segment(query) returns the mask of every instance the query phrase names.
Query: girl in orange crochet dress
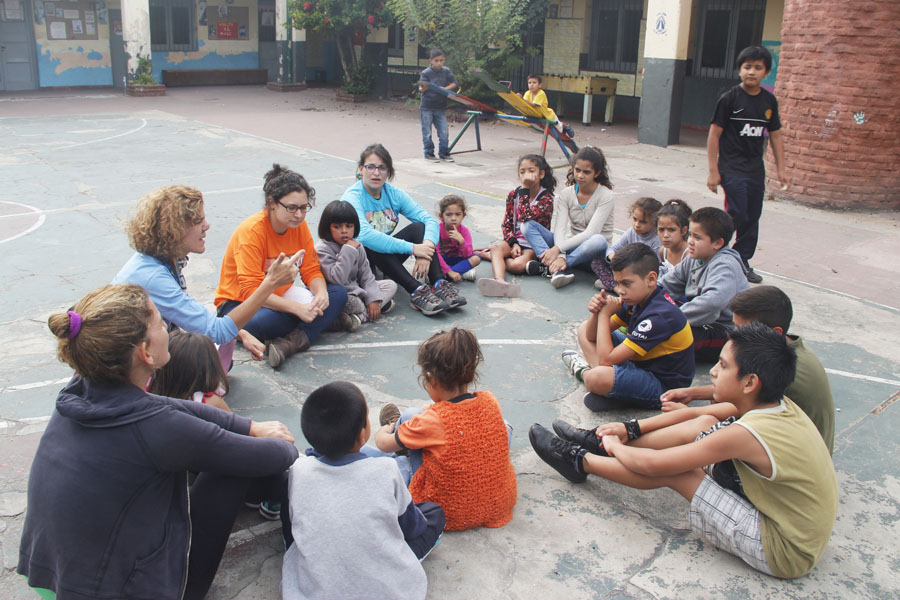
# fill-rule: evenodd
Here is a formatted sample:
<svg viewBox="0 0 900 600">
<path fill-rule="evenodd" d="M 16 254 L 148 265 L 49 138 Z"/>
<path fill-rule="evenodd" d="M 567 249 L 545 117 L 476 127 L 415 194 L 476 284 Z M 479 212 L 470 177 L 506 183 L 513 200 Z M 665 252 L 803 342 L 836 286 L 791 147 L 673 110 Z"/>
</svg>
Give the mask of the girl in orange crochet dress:
<svg viewBox="0 0 900 600">
<path fill-rule="evenodd" d="M 476 377 L 476 368 L 483 358 L 477 339 L 470 330 L 454 328 L 434 335 L 419 346 L 417 360 L 425 390 L 434 402 L 425 409 L 408 409 L 402 416 L 395 404 L 384 405 L 380 417 L 381 427 L 376 434 L 376 445 L 384 453 L 408 450 L 411 473 L 410 492 L 415 502 L 429 501 L 437 503 L 444 509 L 447 521 L 446 530 L 464 530 L 483 526 L 501 527 L 511 520 L 517 496 L 516 478 L 509 454 L 509 428 L 503 419 L 497 399 L 488 391 L 468 392 Z"/>
</svg>

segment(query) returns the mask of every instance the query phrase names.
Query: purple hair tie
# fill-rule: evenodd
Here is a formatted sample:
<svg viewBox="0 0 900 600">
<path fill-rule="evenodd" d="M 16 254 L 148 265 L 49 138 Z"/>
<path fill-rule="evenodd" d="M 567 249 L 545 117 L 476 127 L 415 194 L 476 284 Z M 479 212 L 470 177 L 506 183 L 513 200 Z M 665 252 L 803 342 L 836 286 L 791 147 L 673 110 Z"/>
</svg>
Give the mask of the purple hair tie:
<svg viewBox="0 0 900 600">
<path fill-rule="evenodd" d="M 72 311 L 66 311 L 69 316 L 69 329 L 68 338 L 71 339 L 75 338 L 78 334 L 81 328 L 82 323 L 82 319 L 81 315 L 76 312 Z"/>
</svg>

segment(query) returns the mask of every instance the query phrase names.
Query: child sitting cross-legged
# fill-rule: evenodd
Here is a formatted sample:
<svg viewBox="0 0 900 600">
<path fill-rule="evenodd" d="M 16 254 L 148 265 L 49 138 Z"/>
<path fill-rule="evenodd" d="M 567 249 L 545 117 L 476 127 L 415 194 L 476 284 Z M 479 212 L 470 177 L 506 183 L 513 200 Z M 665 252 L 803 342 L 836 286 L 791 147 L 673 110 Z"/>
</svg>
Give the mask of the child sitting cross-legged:
<svg viewBox="0 0 900 600">
<path fill-rule="evenodd" d="M 319 242 L 315 245 L 319 263 L 327 282 L 344 286 L 349 296 L 342 312 L 348 316 L 346 330 L 355 331 L 363 322 L 375 322 L 382 314 L 391 311 L 395 305 L 393 297 L 397 290 L 397 284 L 390 279 L 376 280 L 370 267 L 365 248 L 356 240 L 360 230 L 359 218 L 353 205 L 346 201 L 337 200 L 329 203 L 325 208 L 318 226 Z"/>
<path fill-rule="evenodd" d="M 660 284 L 677 302 L 690 323 L 694 339 L 695 361 L 715 363 L 732 327 L 732 315 L 729 304 L 736 294 L 749 288 L 739 254 L 727 245 L 734 231 L 733 221 L 725 211 L 712 207 L 705 207 L 693 212 L 690 217 L 688 248 L 689 258 L 681 262 L 660 278 Z"/>
<path fill-rule="evenodd" d="M 456 194 L 448 194 L 439 202 L 440 236 L 437 251 L 442 271 L 447 279 L 455 283 L 463 279 L 470 281 L 476 281 L 476 266 L 481 263 L 481 258 L 474 254 L 471 235 L 467 227 L 462 224 L 467 214 L 467 207 L 465 199 L 461 196 Z"/>
<path fill-rule="evenodd" d="M 644 243 L 632 243 L 623 248 L 613 257 L 612 266 L 618 298 L 604 292 L 593 296 L 587 305 L 591 316 L 578 328 L 578 339 L 582 354 L 573 350 L 563 352 L 562 359 L 571 372 L 588 389 L 583 402 L 590 410 L 599 411 L 627 407 L 660 408 L 660 394 L 669 389 L 683 387 L 693 380 L 695 369 L 691 330 L 686 318 L 665 291 L 657 286 L 659 260 L 655 251 Z M 627 336 L 617 329 L 623 326 L 627 327 Z"/>
<path fill-rule="evenodd" d="M 291 529 L 285 540 L 288 547 L 283 560 L 282 595 L 285 600 L 351 598 L 425 599 L 428 580 L 420 562 L 438 543 L 444 527 L 444 516 L 441 507 L 433 503 L 414 504 L 395 461 L 391 458 L 366 456 L 359 451 L 371 434 L 366 401 L 358 387 L 346 381 L 338 381 L 321 386 L 310 394 L 301 410 L 301 428 L 311 447 L 290 469 L 288 497 Z"/>
<path fill-rule="evenodd" d="M 446 530 L 464 530 L 479 527 L 501 527 L 511 520 L 517 497 L 516 475 L 509 456 L 509 427 L 504 421 L 497 399 L 488 391 L 470 393 L 469 389 L 476 377 L 476 367 L 484 359 L 475 335 L 469 330 L 453 328 L 436 334 L 421 344 L 417 353 L 425 389 L 434 402 L 424 410 L 409 409 L 401 416 L 395 405 L 386 404 L 381 413 L 382 426 L 376 434 L 377 448 L 385 453 L 408 449 L 411 474 L 410 490 L 415 501 L 431 501 L 440 504 L 446 513 Z M 388 415 L 400 418 L 396 424 Z"/>
<path fill-rule="evenodd" d="M 836 518 L 838 495 L 836 476 L 830 455 L 816 427 L 798 406 L 782 394 L 795 375 L 796 356 L 785 337 L 757 321 L 733 331 L 721 352 L 719 362 L 712 368 L 713 404 L 705 407 L 689 407 L 644 419 L 604 425 L 592 432 L 557 420 L 553 425 L 560 438 L 536 423 L 528 434 L 537 454 L 567 479 L 580 484 L 590 473 L 635 489 L 672 488 L 690 502 L 690 527 L 718 548 L 735 555 L 760 572 L 783 578 L 796 578 L 810 572 L 824 554 Z"/>
</svg>

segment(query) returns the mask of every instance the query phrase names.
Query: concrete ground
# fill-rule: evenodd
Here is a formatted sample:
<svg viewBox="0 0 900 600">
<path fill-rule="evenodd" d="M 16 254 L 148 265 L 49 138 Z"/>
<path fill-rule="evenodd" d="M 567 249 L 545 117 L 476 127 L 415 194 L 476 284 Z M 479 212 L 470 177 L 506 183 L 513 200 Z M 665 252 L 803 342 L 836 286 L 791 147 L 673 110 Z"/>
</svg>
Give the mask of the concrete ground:
<svg viewBox="0 0 900 600">
<path fill-rule="evenodd" d="M 567 375 L 558 357 L 561 350 L 572 347 L 574 328 L 583 317 L 594 279 L 585 276 L 559 291 L 538 278 L 522 278 L 522 299 L 483 299 L 471 283 L 461 286 L 470 303 L 460 311 L 430 319 L 414 313 L 405 302 L 383 321 L 352 334 L 327 334 L 317 346 L 275 373 L 239 348 L 228 401 L 237 412 L 261 420 L 282 419 L 300 439 L 299 410 L 306 395 L 324 382 L 347 378 L 365 391 L 374 417 L 380 404 L 421 405 L 427 401 L 414 368 L 415 345 L 436 330 L 458 324 L 475 330 L 486 354 L 478 386 L 493 391 L 515 429 L 512 448 L 520 492 L 513 521 L 503 528 L 445 534 L 443 543 L 425 562 L 431 598 L 827 598 L 898 598 L 900 511 L 896 431 L 900 418 L 895 402 L 900 388 L 900 302 L 896 296 L 898 220 L 896 214 L 834 213 L 772 200 L 764 212 L 755 266 L 769 282 L 785 289 L 795 304 L 793 332 L 804 337 L 827 369 L 838 409 L 834 459 L 841 491 L 839 514 L 828 550 L 811 575 L 786 582 L 756 573 L 735 558 L 712 548 L 688 529 L 686 502 L 669 490 L 637 492 L 599 479 L 577 487 L 562 479 L 534 455 L 527 441 L 528 426 L 560 416 L 584 427 L 602 422 L 580 404 L 584 388 Z M 314 227 L 321 209 L 354 181 L 354 163 L 365 144 L 381 140 L 393 154 L 398 174 L 395 182 L 429 210 L 446 192 L 463 192 L 470 204 L 467 223 L 478 246 L 497 238 L 505 194 L 515 185 L 516 156 L 540 149 L 537 134 L 509 124 L 482 124 L 483 151 L 456 153 L 456 164 L 430 164 L 423 161 L 416 107 L 392 100 L 363 105 L 338 104 L 328 88 L 281 95 L 256 87 L 171 89 L 164 98 L 135 99 L 104 92 L 0 94 L 0 307 L 0 555 L 0 598 L 33 598 L 14 568 L 24 515 L 28 468 L 57 392 L 71 370 L 56 361 L 45 318 L 110 280 L 131 253 L 122 229 L 138 197 L 164 184 L 186 183 L 203 190 L 210 224 L 206 254 L 193 257 L 186 272 L 190 293 L 210 304 L 223 250 L 235 225 L 262 205 L 262 174 L 276 161 L 304 173 L 317 189 L 317 209 L 307 217 Z M 705 189 L 706 163 L 702 132 L 684 132 L 685 145 L 663 149 L 636 143 L 635 125 L 576 127 L 577 141 L 601 147 L 609 160 L 617 199 L 616 226 L 627 228 L 627 206 L 637 196 L 680 197 L 695 207 L 722 203 Z M 277 529 L 248 510 L 236 527 L 210 599 L 277 599 L 281 553 Z M 468 131 L 454 151 L 474 148 L 474 136 Z M 554 167 L 566 164 L 555 147 L 547 155 Z M 695 383 L 708 382 L 708 366 L 699 368 Z M 604 417 L 621 421 L 625 412 Z"/>
</svg>

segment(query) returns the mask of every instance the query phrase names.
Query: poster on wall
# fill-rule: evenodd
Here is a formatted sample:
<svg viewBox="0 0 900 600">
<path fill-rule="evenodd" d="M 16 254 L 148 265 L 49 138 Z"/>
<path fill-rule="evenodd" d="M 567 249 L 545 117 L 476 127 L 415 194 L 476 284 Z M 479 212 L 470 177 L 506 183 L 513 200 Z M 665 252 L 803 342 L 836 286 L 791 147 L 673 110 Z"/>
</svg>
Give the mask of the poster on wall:
<svg viewBox="0 0 900 600">
<path fill-rule="evenodd" d="M 34 22 L 36 25 L 40 25 L 44 24 L 45 14 L 46 9 L 43 0 L 35 0 L 34 5 Z"/>
<path fill-rule="evenodd" d="M 207 30 L 209 40 L 249 40 L 250 35 L 249 18 L 249 7 L 243 7 L 222 5 L 218 6 L 208 5 L 206 12 L 208 25 Z"/>
<path fill-rule="evenodd" d="M 82 21 L 78 19 L 72 20 L 72 32 L 76 35 L 80 35 L 84 33 Z"/>
<path fill-rule="evenodd" d="M 218 22 L 216 25 L 216 39 L 238 39 L 238 28 L 236 22 Z"/>
<path fill-rule="evenodd" d="M 92 23 L 86 23 L 85 26 L 85 33 L 88 35 L 96 35 L 96 25 Z"/>
<path fill-rule="evenodd" d="M 24 21 L 24 8 L 22 4 L 22 0 L 3 0 L 4 20 L 9 21 Z"/>
<path fill-rule="evenodd" d="M 50 39 L 67 39 L 66 21 L 54 21 L 49 23 L 48 22 L 49 36 Z"/>
<path fill-rule="evenodd" d="M 53 40 L 98 40 L 97 22 L 103 23 L 97 10 L 98 3 L 85 0 L 70 0 L 63 2 L 59 0 L 51 2 L 43 2 L 47 34 L 47 38 Z M 2 2 L 11 0 L 0 0 Z"/>
</svg>

